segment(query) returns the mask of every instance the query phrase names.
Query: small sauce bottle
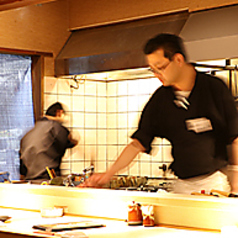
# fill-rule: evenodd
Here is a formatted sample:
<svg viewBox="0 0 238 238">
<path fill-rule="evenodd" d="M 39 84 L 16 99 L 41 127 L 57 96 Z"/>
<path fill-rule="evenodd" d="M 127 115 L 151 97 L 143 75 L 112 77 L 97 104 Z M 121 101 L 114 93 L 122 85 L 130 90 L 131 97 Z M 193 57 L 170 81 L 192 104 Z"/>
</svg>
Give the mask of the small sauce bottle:
<svg viewBox="0 0 238 238">
<path fill-rule="evenodd" d="M 143 226 L 148 227 L 154 226 L 154 206 L 150 205 L 144 205 L 142 206 L 143 222 Z"/>
<path fill-rule="evenodd" d="M 142 225 L 143 223 L 143 218 L 142 214 L 141 205 L 137 203 L 136 204 L 134 200 L 128 207 L 128 217 L 127 221 L 128 225 Z"/>
</svg>

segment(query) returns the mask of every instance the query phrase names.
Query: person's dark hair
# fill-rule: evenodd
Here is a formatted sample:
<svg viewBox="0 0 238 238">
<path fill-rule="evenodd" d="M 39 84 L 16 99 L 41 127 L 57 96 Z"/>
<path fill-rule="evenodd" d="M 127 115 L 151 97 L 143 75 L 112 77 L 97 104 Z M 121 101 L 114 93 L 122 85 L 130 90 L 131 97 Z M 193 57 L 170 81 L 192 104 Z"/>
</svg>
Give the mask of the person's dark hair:
<svg viewBox="0 0 238 238">
<path fill-rule="evenodd" d="M 57 110 L 63 110 L 64 112 L 64 109 L 61 103 L 57 102 L 53 104 L 47 109 L 46 114 L 46 115 L 50 116 L 54 116 L 55 118 Z"/>
<path fill-rule="evenodd" d="M 164 52 L 164 57 L 168 58 L 171 61 L 173 57 L 176 53 L 178 53 L 182 54 L 186 62 L 187 58 L 184 46 L 183 41 L 179 36 L 172 34 L 167 34 L 163 33 L 154 37 L 147 41 L 147 42 L 145 45 L 143 50 L 146 55 L 150 54 L 154 52 L 159 49 L 162 49 Z"/>
</svg>

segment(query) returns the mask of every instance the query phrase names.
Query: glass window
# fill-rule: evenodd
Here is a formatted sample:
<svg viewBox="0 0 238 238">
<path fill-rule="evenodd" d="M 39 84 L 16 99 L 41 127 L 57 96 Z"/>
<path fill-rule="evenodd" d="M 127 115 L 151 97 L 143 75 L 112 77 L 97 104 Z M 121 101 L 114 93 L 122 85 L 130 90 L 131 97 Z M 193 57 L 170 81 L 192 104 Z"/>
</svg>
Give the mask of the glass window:
<svg viewBox="0 0 238 238">
<path fill-rule="evenodd" d="M 11 180 L 19 179 L 19 164 L 20 166 L 19 156 L 20 140 L 27 131 L 33 127 L 34 123 L 33 105 L 32 96 L 31 64 L 31 58 L 27 56 L 22 56 L 6 54 L 0 54 L 0 125 L 0 171 L 9 171 Z"/>
</svg>

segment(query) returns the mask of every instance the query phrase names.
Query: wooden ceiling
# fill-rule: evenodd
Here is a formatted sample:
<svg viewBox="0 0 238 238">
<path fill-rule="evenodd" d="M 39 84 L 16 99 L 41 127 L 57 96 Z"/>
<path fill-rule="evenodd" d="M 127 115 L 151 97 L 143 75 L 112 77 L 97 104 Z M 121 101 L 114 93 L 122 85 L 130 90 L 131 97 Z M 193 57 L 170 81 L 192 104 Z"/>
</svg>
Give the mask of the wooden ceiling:
<svg viewBox="0 0 238 238">
<path fill-rule="evenodd" d="M 32 5 L 41 4 L 49 2 L 55 1 L 57 0 L 0 0 L 0 11 L 10 10 L 13 9 L 26 6 Z"/>
</svg>

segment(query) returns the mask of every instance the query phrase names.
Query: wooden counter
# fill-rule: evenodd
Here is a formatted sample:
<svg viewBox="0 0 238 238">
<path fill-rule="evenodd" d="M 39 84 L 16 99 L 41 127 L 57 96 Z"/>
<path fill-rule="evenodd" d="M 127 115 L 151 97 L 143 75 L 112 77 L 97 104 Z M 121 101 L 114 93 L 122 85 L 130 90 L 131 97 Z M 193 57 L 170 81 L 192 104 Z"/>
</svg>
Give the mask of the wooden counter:
<svg viewBox="0 0 238 238">
<path fill-rule="evenodd" d="M 67 231 L 68 234 L 72 233 L 80 235 L 77 237 L 84 238 L 88 237 L 91 238 L 129 238 L 133 237 L 140 238 L 151 238 L 155 237 L 166 238 L 179 238 L 177 237 L 189 238 L 193 237 L 193 238 L 205 236 L 207 238 L 213 238 L 220 237 L 221 234 L 218 232 L 210 232 L 201 230 L 191 229 L 186 229 L 171 227 L 156 226 L 156 227 L 130 226 L 128 226 L 126 222 L 122 221 L 113 220 L 107 219 L 101 219 L 89 218 L 74 216 L 67 216 L 56 218 L 42 218 L 39 212 L 27 211 L 11 209 L 0 208 L 0 214 L 4 214 L 13 217 L 9 220 L 10 221 L 0 225 L 0 237 L 8 238 L 39 237 L 58 237 L 62 236 L 65 232 L 58 232 L 51 235 L 47 234 L 39 234 L 37 229 L 32 229 L 32 226 L 38 224 L 44 224 L 46 223 L 57 222 L 78 221 L 87 219 L 92 221 L 99 222 L 105 224 L 105 227 L 99 228 L 94 228 L 79 230 Z"/>
<path fill-rule="evenodd" d="M 129 191 L 123 191 L 100 189 L 92 189 L 86 188 L 82 189 L 70 187 L 51 186 L 43 185 L 17 184 L 0 184 L 0 206 L 4 207 L 28 210 L 39 212 L 43 208 L 58 206 L 67 206 L 66 215 L 86 216 L 104 218 L 117 219 L 123 221 L 127 218 L 127 212 L 128 204 L 133 201 L 139 202 L 143 205 L 147 204 L 154 205 L 155 211 L 155 223 L 161 225 L 166 225 L 199 228 L 215 230 L 219 230 L 225 226 L 238 225 L 238 199 L 234 198 L 225 198 L 179 195 L 164 193 L 152 193 Z"/>
</svg>

